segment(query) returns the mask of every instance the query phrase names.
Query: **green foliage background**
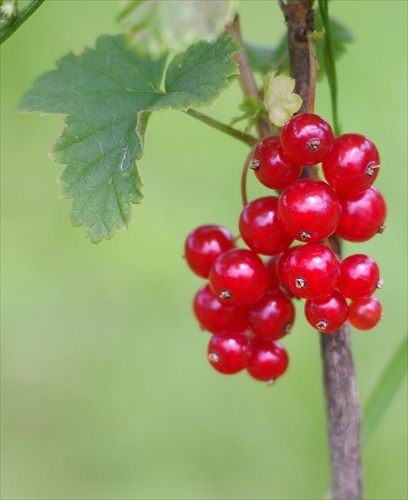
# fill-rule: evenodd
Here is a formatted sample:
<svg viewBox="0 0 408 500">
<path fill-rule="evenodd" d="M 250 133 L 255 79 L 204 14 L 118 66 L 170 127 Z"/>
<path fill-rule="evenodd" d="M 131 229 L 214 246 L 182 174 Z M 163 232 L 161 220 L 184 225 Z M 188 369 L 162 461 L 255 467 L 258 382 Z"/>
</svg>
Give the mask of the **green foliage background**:
<svg viewBox="0 0 408 500">
<path fill-rule="evenodd" d="M 182 257 L 184 239 L 193 226 L 217 222 L 236 232 L 240 207 L 239 178 L 247 147 L 172 109 L 152 116 L 144 141 L 146 154 L 139 164 L 145 184 L 146 203 L 135 207 L 130 230 L 96 246 L 85 240 L 83 230 L 69 228 L 70 202 L 59 200 L 56 179 L 62 167 L 48 159 L 47 152 L 63 126 L 60 116 L 19 115 L 16 104 L 39 74 L 54 67 L 54 61 L 72 49 L 79 53 L 85 45 L 93 45 L 99 34 L 121 32 L 113 20 L 119 6 L 117 1 L 47 2 L 1 49 L 2 357 L 2 499 L 175 498 L 321 498 L 328 489 L 329 466 L 318 335 L 304 322 L 300 304 L 294 333 L 284 342 L 292 358 L 289 372 L 271 389 L 242 374 L 226 378 L 212 371 L 206 360 L 207 334 L 200 331 L 191 313 L 191 300 L 202 281 L 190 273 Z M 361 401 L 364 405 L 385 365 L 407 332 L 407 86 L 407 3 L 399 1 L 335 1 L 330 2 L 331 14 L 351 28 L 356 40 L 338 64 L 340 115 L 344 132 L 360 132 L 371 138 L 379 147 L 383 166 L 376 184 L 388 200 L 389 214 L 386 233 L 360 245 L 345 244 L 345 254 L 366 252 L 379 262 L 386 285 L 380 292 L 386 319 L 372 332 L 351 332 Z M 364 452 L 366 495 L 369 499 L 407 499 L 407 389 L 405 379 Z M 240 0 L 240 11 L 245 38 L 265 45 L 278 42 L 285 28 L 276 2 Z M 236 81 L 210 111 L 221 120 L 229 120 L 241 98 Z M 318 84 L 316 111 L 330 120 L 329 92 L 325 81 Z M 250 177 L 249 197 L 265 194 L 265 190 Z"/>
</svg>

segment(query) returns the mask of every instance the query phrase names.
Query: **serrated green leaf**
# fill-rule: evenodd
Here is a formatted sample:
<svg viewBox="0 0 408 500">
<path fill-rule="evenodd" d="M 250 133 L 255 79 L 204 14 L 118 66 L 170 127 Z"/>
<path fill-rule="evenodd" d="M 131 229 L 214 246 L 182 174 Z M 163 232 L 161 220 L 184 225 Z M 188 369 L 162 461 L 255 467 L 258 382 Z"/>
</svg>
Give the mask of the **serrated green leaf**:
<svg viewBox="0 0 408 500">
<path fill-rule="evenodd" d="M 302 100 L 301 97 L 293 92 L 295 85 L 295 80 L 289 77 L 281 75 L 276 76 L 276 71 L 265 76 L 264 83 L 264 103 L 271 122 L 278 127 L 282 127 L 300 108 L 302 104 Z"/>
<path fill-rule="evenodd" d="M 72 207 L 72 221 L 75 226 L 85 226 L 86 232 L 94 243 L 111 238 L 116 229 L 127 229 L 131 216 L 131 204 L 143 201 L 141 176 L 135 161 L 143 155 L 143 141 L 146 125 L 152 111 L 169 107 L 186 110 L 191 107 L 210 104 L 227 84 L 227 77 L 236 72 L 236 65 L 229 57 L 241 48 L 230 38 L 222 37 L 213 43 L 199 42 L 173 60 L 166 71 L 166 55 L 157 60 L 138 54 L 127 47 L 123 36 L 105 36 L 98 39 L 95 49 L 87 49 L 80 55 L 69 54 L 57 62 L 57 69 L 41 76 L 23 98 L 21 105 L 23 110 L 67 114 L 66 127 L 53 146 L 51 154 L 55 160 L 67 166 L 60 176 L 62 197 L 74 199 Z M 161 84 L 165 74 L 165 90 L 161 90 Z"/>
<path fill-rule="evenodd" d="M 216 39 L 223 33 L 225 25 L 232 20 L 236 10 L 236 0 L 219 0 L 215 1 L 201 0 L 168 1 L 158 0 L 127 0 L 118 17 L 120 21 L 124 21 L 129 33 L 128 38 L 131 44 L 135 46 L 140 53 L 149 54 L 154 57 L 160 56 L 163 52 L 183 50 L 195 41 L 202 39 L 209 41 Z"/>
</svg>

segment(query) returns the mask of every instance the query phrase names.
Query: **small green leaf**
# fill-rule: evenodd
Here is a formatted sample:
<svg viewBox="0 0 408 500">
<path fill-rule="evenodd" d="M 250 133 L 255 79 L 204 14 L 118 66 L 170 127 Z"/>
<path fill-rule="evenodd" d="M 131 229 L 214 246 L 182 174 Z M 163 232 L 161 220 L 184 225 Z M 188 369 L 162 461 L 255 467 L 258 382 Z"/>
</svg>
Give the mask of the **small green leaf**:
<svg viewBox="0 0 408 500">
<path fill-rule="evenodd" d="M 154 57 L 160 56 L 163 52 L 183 50 L 195 41 L 202 39 L 209 41 L 214 40 L 223 33 L 225 25 L 232 20 L 236 10 L 236 0 L 219 0 L 210 2 L 206 0 L 171 1 L 155 0 L 127 0 L 118 17 L 120 21 L 124 21 L 129 33 L 129 40 L 141 53 L 148 54 Z"/>
<path fill-rule="evenodd" d="M 251 129 L 254 125 L 257 119 L 261 116 L 267 114 L 264 104 L 255 96 L 249 96 L 244 98 L 242 103 L 239 105 L 239 109 L 244 112 L 242 115 L 231 120 L 230 125 L 234 125 L 234 124 L 247 119 L 247 124 L 244 132 L 249 133 Z"/>
<path fill-rule="evenodd" d="M 295 80 L 289 77 L 281 75 L 275 76 L 277 72 L 275 70 L 264 77 L 264 103 L 270 119 L 272 123 L 281 128 L 300 108 L 302 104 L 302 100 L 301 97 L 293 92 L 295 85 Z"/>
<path fill-rule="evenodd" d="M 383 415 L 388 408 L 403 379 L 407 373 L 407 355 L 408 347 L 407 338 L 406 336 L 392 357 L 389 361 L 377 382 L 365 406 L 363 416 L 362 439 L 365 445 L 374 433 Z"/>
<path fill-rule="evenodd" d="M 157 60 L 138 54 L 127 47 L 123 36 L 105 36 L 98 39 L 95 49 L 87 49 L 80 55 L 69 54 L 57 62 L 57 69 L 41 76 L 23 98 L 21 106 L 23 110 L 67 114 L 66 127 L 53 146 L 51 154 L 56 161 L 67 165 L 60 177 L 62 197 L 74 199 L 72 207 L 72 221 L 75 226 L 85 226 L 86 232 L 94 243 L 111 238 L 116 229 L 127 229 L 131 216 L 131 204 L 142 202 L 142 182 L 136 162 L 143 155 L 143 140 L 147 122 L 152 111 L 169 107 L 185 110 L 191 107 L 210 104 L 227 85 L 227 78 L 238 70 L 230 56 L 241 48 L 230 37 L 221 37 L 213 43 L 199 42 L 173 60 L 166 71 L 166 55 Z M 165 91 L 159 88 L 165 74 Z"/>
</svg>

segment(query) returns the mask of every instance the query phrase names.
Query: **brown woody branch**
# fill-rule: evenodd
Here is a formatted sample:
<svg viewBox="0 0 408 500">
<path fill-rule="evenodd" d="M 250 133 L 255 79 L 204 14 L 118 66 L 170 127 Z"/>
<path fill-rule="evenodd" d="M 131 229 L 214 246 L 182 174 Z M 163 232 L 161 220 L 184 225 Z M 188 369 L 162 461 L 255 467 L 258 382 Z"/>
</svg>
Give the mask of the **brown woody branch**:
<svg viewBox="0 0 408 500">
<path fill-rule="evenodd" d="M 321 348 L 323 364 L 323 374 L 331 456 L 331 471 L 332 497 L 336 500 L 359 500 L 363 498 L 362 485 L 361 444 L 360 434 L 361 424 L 361 411 L 357 393 L 355 372 L 351 349 L 349 326 L 347 324 L 336 332 L 327 334 L 321 333 Z M 291 75 L 296 81 L 295 91 L 302 97 L 303 103 L 300 112 L 306 112 L 308 108 L 310 80 L 309 51 L 308 47 L 307 34 L 314 30 L 313 0 L 289 0 L 285 2 L 278 0 L 288 27 L 288 44 L 290 61 Z M 329 239 L 330 246 L 341 260 L 341 248 L 339 238 L 335 235 Z M 306 176 L 313 176 L 311 169 L 304 169 Z"/>
</svg>

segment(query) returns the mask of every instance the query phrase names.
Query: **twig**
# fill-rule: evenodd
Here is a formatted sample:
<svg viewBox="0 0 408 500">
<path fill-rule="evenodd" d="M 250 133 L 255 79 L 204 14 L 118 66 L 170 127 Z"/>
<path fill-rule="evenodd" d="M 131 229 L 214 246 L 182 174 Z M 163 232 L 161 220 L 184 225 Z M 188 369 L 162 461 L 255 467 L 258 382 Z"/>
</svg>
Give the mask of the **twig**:
<svg viewBox="0 0 408 500">
<path fill-rule="evenodd" d="M 254 96 L 261 100 L 261 94 L 258 88 L 251 69 L 244 47 L 238 15 L 236 15 L 233 21 L 226 26 L 225 33 L 235 39 L 238 44 L 242 47 L 242 50 L 237 53 L 233 56 L 238 65 L 240 72 L 239 78 L 242 90 L 245 96 Z M 269 136 L 271 132 L 270 124 L 265 116 L 261 116 L 256 120 L 256 125 L 258 133 L 261 138 Z"/>
<path fill-rule="evenodd" d="M 332 497 L 337 500 L 361 500 L 363 496 L 362 487 L 361 442 L 360 438 L 361 420 L 361 411 L 358 399 L 354 366 L 351 349 L 349 326 L 347 324 L 339 330 L 329 334 L 321 333 L 321 344 L 325 395 L 331 456 L 331 469 Z M 288 0 L 288 4 L 278 0 L 288 26 L 288 39 L 291 74 L 296 81 L 295 91 L 302 97 L 303 103 L 300 112 L 313 111 L 314 106 L 312 93 L 313 77 L 310 73 L 314 63 L 310 59 L 307 34 L 314 31 L 313 0 Z M 340 240 L 336 234 L 329 238 L 330 247 L 341 260 Z M 313 169 L 304 168 L 304 176 L 313 177 Z"/>
</svg>

